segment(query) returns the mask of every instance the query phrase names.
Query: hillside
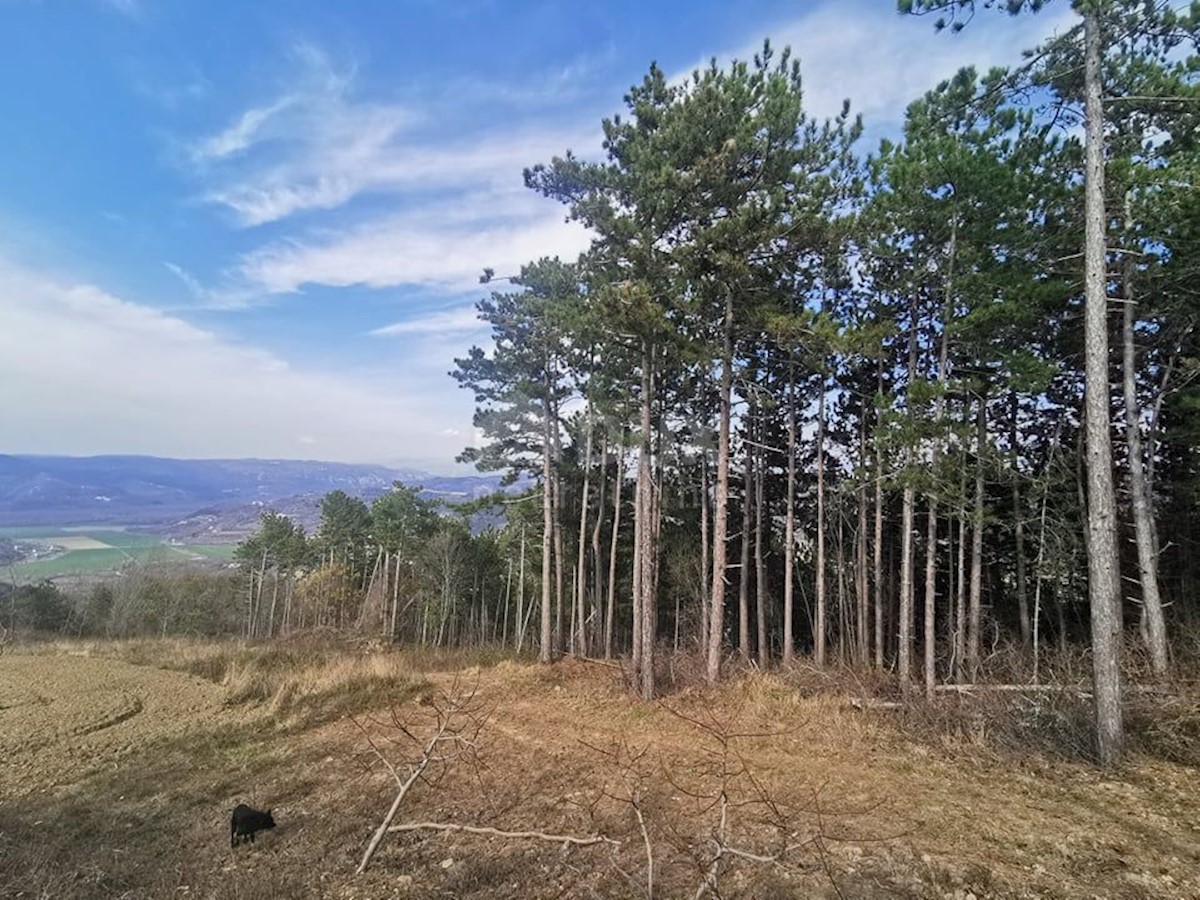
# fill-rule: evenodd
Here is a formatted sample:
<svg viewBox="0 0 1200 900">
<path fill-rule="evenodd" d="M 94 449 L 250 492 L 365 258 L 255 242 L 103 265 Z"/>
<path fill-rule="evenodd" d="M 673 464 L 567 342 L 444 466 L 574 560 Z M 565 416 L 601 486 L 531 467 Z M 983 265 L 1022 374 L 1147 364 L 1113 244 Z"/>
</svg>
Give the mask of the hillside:
<svg viewBox="0 0 1200 900">
<path fill-rule="evenodd" d="M 309 461 L 241 459 L 191 460 L 138 456 L 69 457 L 25 455 L 0 455 L 0 527 L 67 524 L 168 525 L 188 530 L 188 521 L 204 530 L 234 531 L 264 506 L 295 506 L 314 511 L 317 498 L 334 489 L 370 499 L 385 491 L 395 481 L 420 485 L 439 497 L 467 499 L 496 489 L 498 476 L 443 476 L 382 466 Z"/>
<path fill-rule="evenodd" d="M 145 641 L 127 645 L 70 643 L 0 656 L 0 700 L 8 704 L 0 751 L 0 896 L 61 898 L 130 897 L 512 898 L 685 897 L 901 900 L 1156 898 L 1179 900 L 1200 896 L 1200 800 L 1192 767 L 1144 752 L 1105 774 L 1077 760 L 997 749 L 994 733 L 1012 725 L 991 715 L 961 734 L 924 732 L 900 712 L 862 708 L 804 671 L 748 674 L 713 689 L 676 689 L 653 705 L 630 698 L 619 668 L 581 660 L 536 667 L 488 653 L 375 652 L 308 641 L 272 646 Z M 392 777 L 417 761 L 449 696 L 462 699 L 453 724 L 468 741 L 434 765 L 397 806 L 396 824 L 362 876 L 353 873 L 396 792 Z M 272 809 L 278 826 L 247 845 L 229 847 L 229 811 L 239 802 Z M 439 832 L 419 822 L 497 829 L 498 833 Z M 575 836 L 583 845 L 530 838 L 530 832 Z"/>
</svg>

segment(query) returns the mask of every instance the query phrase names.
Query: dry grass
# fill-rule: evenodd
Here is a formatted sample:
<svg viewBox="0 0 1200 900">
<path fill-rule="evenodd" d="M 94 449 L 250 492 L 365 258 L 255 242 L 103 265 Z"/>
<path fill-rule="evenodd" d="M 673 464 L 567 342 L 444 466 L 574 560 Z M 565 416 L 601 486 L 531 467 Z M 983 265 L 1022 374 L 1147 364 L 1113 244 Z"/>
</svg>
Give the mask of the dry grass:
<svg viewBox="0 0 1200 900">
<path fill-rule="evenodd" d="M 294 638 L 264 642 L 163 639 L 56 641 L 35 645 L 36 652 L 111 657 L 135 664 L 186 672 L 222 686 L 226 703 L 263 705 L 283 727 L 305 727 L 369 709 L 399 703 L 418 694 L 427 686 L 424 673 L 488 667 L 509 656 L 494 648 L 474 650 L 423 648 L 390 648 L 380 642 L 347 639 L 334 636 L 301 635 Z"/>
<path fill-rule="evenodd" d="M 750 853 L 775 854 L 781 821 L 799 846 L 779 865 L 730 858 L 719 879 L 723 897 L 985 898 L 1200 897 L 1200 799 L 1194 791 L 1196 772 L 1160 753 L 1133 756 L 1126 768 L 1106 774 L 1066 753 L 1037 749 L 1027 735 L 1073 734 L 1075 708 L 1058 696 L 1025 711 L 1010 698 L 954 698 L 902 712 L 856 708 L 850 698 L 893 697 L 887 678 L 800 666 L 782 675 L 746 669 L 715 689 L 694 685 L 694 663 L 675 658 L 675 690 L 659 703 L 631 699 L 618 668 L 573 660 L 541 668 L 474 654 L 416 654 L 308 639 L 266 645 L 143 642 L 114 648 L 69 646 L 69 652 L 127 659 L 201 675 L 231 724 L 137 749 L 116 769 L 0 809 L 0 896 L 389 897 L 539 898 L 637 896 L 646 878 L 643 840 L 629 798 L 636 788 L 655 852 L 657 897 L 692 896 L 705 876 L 719 819 L 713 790 L 724 786 L 731 800 L 727 840 Z M 429 709 L 420 699 L 457 681 L 477 685 L 489 719 L 479 742 L 479 763 L 415 788 L 396 821 L 445 821 L 576 834 L 602 833 L 622 841 L 622 849 L 566 848 L 467 835 L 391 834 L 366 876 L 350 875 L 396 787 L 374 758 L 360 725 L 403 766 L 407 743 L 389 744 L 395 728 L 384 709 L 349 722 L 343 711 L 389 707 L 418 734 Z M 239 800 L 275 807 L 280 827 L 230 854 L 227 812 Z M 1161 723 L 1194 720 L 1195 708 L 1162 713 L 1147 699 L 1159 745 L 1187 749 L 1195 737 Z M 81 674 L 118 662 L 77 659 Z"/>
</svg>

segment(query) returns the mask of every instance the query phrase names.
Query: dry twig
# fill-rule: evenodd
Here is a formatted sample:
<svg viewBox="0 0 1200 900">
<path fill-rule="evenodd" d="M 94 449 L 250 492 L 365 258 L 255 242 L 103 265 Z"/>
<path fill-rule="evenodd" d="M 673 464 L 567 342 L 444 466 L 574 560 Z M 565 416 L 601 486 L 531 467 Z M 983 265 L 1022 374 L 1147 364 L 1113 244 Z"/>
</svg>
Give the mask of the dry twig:
<svg viewBox="0 0 1200 900">
<path fill-rule="evenodd" d="M 618 847 L 622 846 L 620 841 L 601 835 L 583 836 L 549 834 L 537 831 L 507 831 L 485 826 L 475 826 L 453 823 L 422 822 L 391 825 L 386 829 L 390 832 L 408 832 L 425 830 L 447 832 L 462 832 L 494 836 L 509 839 L 534 839 L 560 844 L 569 844 L 579 846 L 589 846 L 603 843 Z"/>
<path fill-rule="evenodd" d="M 410 764 L 407 776 L 403 776 L 397 766 L 390 761 L 360 723 L 354 721 L 366 738 L 372 753 L 383 763 L 400 787 L 391 805 L 367 846 L 356 870 L 356 874 L 363 874 L 388 831 L 403 801 L 417 781 L 423 780 L 430 765 L 437 764 L 444 768 L 449 762 L 465 752 L 474 752 L 475 741 L 486 720 L 474 702 L 477 685 L 467 694 L 461 690 L 456 679 L 444 703 L 435 698 L 428 702 L 434 717 L 434 732 L 427 740 L 421 741 L 409 726 L 402 722 L 394 709 L 392 714 L 393 722 L 397 729 L 411 741 L 421 748 L 420 756 L 416 762 Z"/>
</svg>

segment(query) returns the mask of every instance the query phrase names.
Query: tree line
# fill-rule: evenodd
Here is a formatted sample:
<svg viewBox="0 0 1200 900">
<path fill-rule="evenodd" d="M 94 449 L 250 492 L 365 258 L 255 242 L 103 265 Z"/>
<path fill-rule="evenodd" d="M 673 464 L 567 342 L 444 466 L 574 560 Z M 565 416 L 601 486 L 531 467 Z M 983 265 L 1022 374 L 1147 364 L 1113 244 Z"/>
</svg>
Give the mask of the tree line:
<svg viewBox="0 0 1200 900">
<path fill-rule="evenodd" d="M 246 638 L 268 638 L 300 630 L 322 629 L 350 630 L 389 638 L 437 645 L 493 642 L 509 637 L 499 614 L 501 563 L 511 541 L 511 529 L 473 528 L 472 521 L 493 499 L 450 506 L 423 497 L 421 487 L 397 484 L 369 504 L 338 489 L 321 497 L 319 526 L 312 536 L 286 515 L 264 510 L 257 531 L 237 546 L 233 556 L 245 575 L 242 632 Z M 510 577 L 502 588 L 511 602 L 513 590 Z M 519 585 L 517 604 L 528 588 Z"/>
<path fill-rule="evenodd" d="M 677 83 L 655 66 L 625 97 L 625 112 L 603 121 L 603 159 L 564 154 L 525 171 L 525 181 L 595 235 L 579 260 L 537 259 L 477 306 L 492 331 L 492 347 L 473 347 L 451 373 L 477 400 L 475 424 L 486 440 L 462 459 L 536 482 L 541 503 L 539 648 L 543 661 L 562 653 L 629 653 L 641 695 L 653 697 L 662 639 L 701 650 L 711 683 L 731 654 L 767 666 L 809 652 L 818 666 L 835 660 L 893 670 L 903 691 L 979 679 L 998 645 L 1021 646 L 1036 679 L 1045 645 L 1091 640 L 1103 758 L 1120 753 L 1120 652 L 1126 633 L 1139 636 L 1149 676 L 1164 678 L 1171 664 L 1170 635 L 1197 615 L 1198 362 L 1196 273 L 1199 10 L 1161 2 L 1077 2 L 1078 24 L 1032 51 L 1020 68 L 980 72 L 967 67 L 907 108 L 902 136 L 860 153 L 861 122 L 850 111 L 820 122 L 806 114 L 798 61 L 767 46 L 751 60 L 710 66 Z M 939 27 L 964 27 L 975 3 L 900 2 L 902 13 L 940 12 Z M 1040 3 L 1012 2 L 1008 12 L 1034 12 Z"/>
</svg>

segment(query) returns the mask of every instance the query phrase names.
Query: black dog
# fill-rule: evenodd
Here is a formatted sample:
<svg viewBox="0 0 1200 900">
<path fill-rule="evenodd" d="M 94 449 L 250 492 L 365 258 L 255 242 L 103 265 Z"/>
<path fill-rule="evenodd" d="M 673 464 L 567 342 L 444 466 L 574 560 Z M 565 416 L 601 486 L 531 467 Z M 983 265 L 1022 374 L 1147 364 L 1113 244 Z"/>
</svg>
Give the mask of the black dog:
<svg viewBox="0 0 1200 900">
<path fill-rule="evenodd" d="M 231 847 L 236 845 L 240 838 L 243 842 L 247 839 L 252 843 L 255 839 L 255 833 L 262 830 L 275 828 L 276 824 L 269 809 L 264 812 L 256 810 L 244 804 L 239 804 L 234 808 L 231 818 Z"/>
</svg>

